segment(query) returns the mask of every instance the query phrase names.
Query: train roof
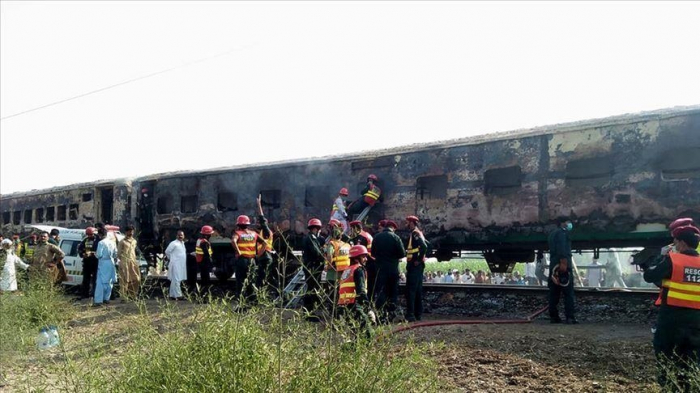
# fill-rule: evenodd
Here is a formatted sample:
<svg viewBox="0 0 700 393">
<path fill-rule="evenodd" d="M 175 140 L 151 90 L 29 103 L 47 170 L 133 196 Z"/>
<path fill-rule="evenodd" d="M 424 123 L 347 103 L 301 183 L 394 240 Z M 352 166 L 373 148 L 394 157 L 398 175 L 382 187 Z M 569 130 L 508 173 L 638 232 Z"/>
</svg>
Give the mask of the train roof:
<svg viewBox="0 0 700 393">
<path fill-rule="evenodd" d="M 229 166 L 209 169 L 166 172 L 131 178 L 121 178 L 88 182 L 37 190 L 7 194 L 2 198 L 12 198 L 58 192 L 68 190 L 113 184 L 127 184 L 133 181 L 148 181 L 166 178 L 189 177 L 196 175 L 202 176 L 211 175 L 234 170 L 255 170 L 304 165 L 310 162 L 326 162 L 365 159 L 369 159 L 381 156 L 452 147 L 481 144 L 496 141 L 577 131 L 591 128 L 602 127 L 660 119 L 700 113 L 700 105 L 692 105 L 669 108 L 586 120 L 507 131 L 494 132 L 461 138 L 425 143 L 420 143 L 378 150 L 364 151 L 334 155 Z"/>
</svg>

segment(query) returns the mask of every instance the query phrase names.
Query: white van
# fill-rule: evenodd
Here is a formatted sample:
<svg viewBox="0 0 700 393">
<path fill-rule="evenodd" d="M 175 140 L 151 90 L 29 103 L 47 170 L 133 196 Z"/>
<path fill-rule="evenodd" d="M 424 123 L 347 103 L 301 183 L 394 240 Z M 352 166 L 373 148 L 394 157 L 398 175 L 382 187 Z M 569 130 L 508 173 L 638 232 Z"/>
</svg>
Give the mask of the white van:
<svg viewBox="0 0 700 393">
<path fill-rule="evenodd" d="M 68 279 L 62 284 L 73 286 L 82 284 L 83 277 L 82 274 L 82 259 L 78 254 L 78 246 L 85 237 L 86 229 L 74 229 L 45 225 L 29 225 L 39 231 L 44 231 L 49 232 L 53 229 L 59 230 L 59 246 L 65 254 L 64 262 Z M 139 257 L 139 267 L 142 277 L 142 282 L 144 282 L 148 274 L 148 263 L 143 257 Z M 113 231 L 109 230 L 108 236 L 116 236 L 118 240 L 122 240 L 125 236 L 117 230 Z M 117 267 L 119 262 L 117 260 Z"/>
</svg>

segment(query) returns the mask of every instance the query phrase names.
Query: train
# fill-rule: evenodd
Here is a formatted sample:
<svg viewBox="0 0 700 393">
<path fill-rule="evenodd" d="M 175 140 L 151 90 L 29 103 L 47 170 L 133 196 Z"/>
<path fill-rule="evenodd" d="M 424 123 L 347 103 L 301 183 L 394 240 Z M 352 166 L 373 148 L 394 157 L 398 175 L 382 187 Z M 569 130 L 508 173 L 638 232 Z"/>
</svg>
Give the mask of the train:
<svg viewBox="0 0 700 393">
<path fill-rule="evenodd" d="M 571 236 L 574 250 L 633 247 L 651 249 L 670 243 L 667 224 L 680 216 L 700 220 L 700 106 L 687 106 L 429 143 L 326 157 L 157 174 L 131 178 L 105 180 L 0 196 L 3 233 L 26 232 L 27 226 L 40 223 L 80 229 L 99 221 L 120 226 L 135 224 L 141 247 L 157 248 L 174 238 L 178 228 L 194 238 L 202 225 L 212 225 L 225 240 L 232 232 L 237 215 L 257 216 L 256 198 L 261 194 L 264 213 L 273 227 L 289 237 L 291 246 L 304 233 L 307 220 L 315 216 L 327 222 L 335 196 L 341 187 L 350 189 L 350 199 L 359 198 L 369 173 L 378 176 L 383 198 L 366 216 L 366 228 L 375 229 L 379 220 L 387 218 L 399 221 L 409 215 L 417 215 L 434 256 L 443 261 L 470 252 L 483 254 L 492 272 L 509 272 L 516 262 L 530 262 L 547 249 L 547 236 L 555 227 L 555 219 L 562 216 L 571 218 L 575 226 Z"/>
</svg>

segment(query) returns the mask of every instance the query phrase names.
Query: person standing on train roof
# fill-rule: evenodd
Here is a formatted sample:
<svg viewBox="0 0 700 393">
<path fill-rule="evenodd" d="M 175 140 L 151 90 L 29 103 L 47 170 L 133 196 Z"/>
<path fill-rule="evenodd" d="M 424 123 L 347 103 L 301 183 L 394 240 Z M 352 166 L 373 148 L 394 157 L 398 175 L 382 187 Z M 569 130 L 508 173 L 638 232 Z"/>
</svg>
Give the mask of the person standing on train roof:
<svg viewBox="0 0 700 393">
<path fill-rule="evenodd" d="M 411 216 L 406 217 L 406 228 L 410 233 L 406 249 L 407 258 L 406 271 L 406 307 L 405 318 L 407 322 L 420 321 L 423 309 L 422 304 L 422 291 L 423 277 L 425 266 L 425 260 L 427 252 L 427 242 L 423 234 L 418 227 L 419 220 L 417 216 Z"/>
<path fill-rule="evenodd" d="M 249 217 L 245 215 L 241 215 L 237 217 L 236 225 L 236 229 L 233 234 L 231 241 L 234 251 L 234 256 L 236 260 L 235 276 L 236 282 L 236 293 L 239 298 L 239 310 L 243 310 L 248 306 L 244 303 L 256 301 L 255 287 L 256 279 L 256 265 L 255 261 L 257 246 L 266 247 L 267 243 L 255 232 L 249 229 L 251 222 Z"/>
<path fill-rule="evenodd" d="M 653 344 L 659 370 L 658 383 L 665 389 L 677 389 L 684 392 L 697 391 L 692 386 L 692 374 L 697 372 L 700 362 L 700 256 L 696 250 L 700 245 L 700 230 L 692 225 L 674 227 L 672 232 L 673 246 L 665 247 L 661 256 L 651 265 L 641 265 L 644 271 L 643 277 L 646 282 L 654 283 L 662 288 L 656 304 L 660 306 Z"/>
<path fill-rule="evenodd" d="M 365 208 L 374 206 L 378 202 L 383 201 L 382 190 L 377 186 L 378 178 L 375 174 L 370 174 L 367 179 L 367 185 L 361 192 L 362 197 L 356 200 L 348 207 L 347 212 L 349 215 L 361 213 Z"/>
<path fill-rule="evenodd" d="M 398 301 L 399 269 L 399 260 L 407 256 L 402 240 L 393 232 L 399 227 L 393 220 L 387 220 L 384 224 L 385 229 L 374 237 L 372 245 L 372 255 L 376 262 L 377 268 L 377 282 L 375 288 L 376 301 L 375 302 L 377 311 L 381 314 L 382 321 L 386 323 L 390 322 L 394 319 Z"/>
<path fill-rule="evenodd" d="M 139 266 L 137 259 L 137 241 L 133 236 L 135 229 L 133 225 L 128 225 L 125 229 L 125 238 L 118 243 L 119 277 L 119 284 L 120 294 L 122 301 L 129 300 L 134 300 L 137 298 L 141 280 L 141 276 Z"/>
<path fill-rule="evenodd" d="M 346 200 L 349 194 L 348 189 L 344 187 L 339 190 L 338 197 L 335 199 L 332 207 L 330 219 L 332 220 L 334 219 L 341 223 L 343 232 L 347 232 L 348 226 L 347 219 L 348 215 L 346 211 Z"/>
<path fill-rule="evenodd" d="M 195 247 L 195 253 L 196 267 L 192 269 L 192 278 L 188 272 L 188 278 L 191 284 L 190 287 L 195 290 L 196 286 L 196 281 L 197 273 L 199 272 L 202 284 L 201 288 L 203 292 L 209 289 L 210 277 L 213 265 L 213 252 L 210 241 L 211 236 L 214 232 L 213 227 L 204 224 L 200 231 L 200 236 L 196 242 Z"/>
<path fill-rule="evenodd" d="M 561 295 L 564 294 L 564 301 L 566 321 L 567 324 L 574 324 L 578 323 L 575 317 L 575 304 L 573 283 L 571 242 L 569 234 L 574 227 L 570 219 L 565 217 L 561 217 L 557 219 L 558 227 L 550 233 L 548 240 L 550 255 L 550 261 L 548 285 L 549 291 L 549 311 L 551 323 L 560 323 L 562 322 L 558 312 L 558 305 Z"/>
<path fill-rule="evenodd" d="M 275 266 L 277 259 L 276 251 L 273 247 L 274 237 L 273 232 L 270 228 L 262 208 L 261 194 L 257 198 L 259 229 L 258 236 L 264 240 L 265 245 L 257 247 L 256 258 L 257 267 L 256 280 L 256 286 L 259 291 L 264 291 L 268 286 L 272 289 L 271 294 L 277 293 L 279 288 L 275 288 L 278 268 Z"/>
</svg>

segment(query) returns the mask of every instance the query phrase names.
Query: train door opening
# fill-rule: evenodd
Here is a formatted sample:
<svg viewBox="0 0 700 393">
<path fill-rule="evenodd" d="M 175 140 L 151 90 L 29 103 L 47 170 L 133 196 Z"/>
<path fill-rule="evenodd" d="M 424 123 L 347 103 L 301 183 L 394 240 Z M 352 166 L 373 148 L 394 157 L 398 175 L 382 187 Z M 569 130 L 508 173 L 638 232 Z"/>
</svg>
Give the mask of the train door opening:
<svg viewBox="0 0 700 393">
<path fill-rule="evenodd" d="M 101 221 L 106 224 L 113 224 L 113 198 L 114 194 L 113 187 L 109 187 L 100 189 L 101 208 L 100 212 L 101 214 Z"/>
<path fill-rule="evenodd" d="M 154 244 L 156 239 L 154 224 L 154 212 L 155 182 L 145 182 L 141 184 L 141 188 L 138 193 L 137 208 L 137 221 L 139 225 L 138 238 L 139 243 L 143 245 Z"/>
</svg>

